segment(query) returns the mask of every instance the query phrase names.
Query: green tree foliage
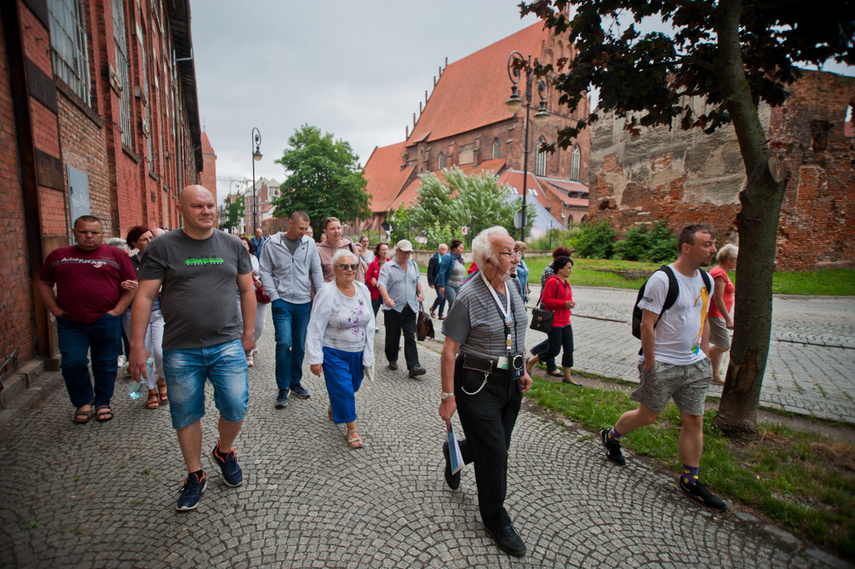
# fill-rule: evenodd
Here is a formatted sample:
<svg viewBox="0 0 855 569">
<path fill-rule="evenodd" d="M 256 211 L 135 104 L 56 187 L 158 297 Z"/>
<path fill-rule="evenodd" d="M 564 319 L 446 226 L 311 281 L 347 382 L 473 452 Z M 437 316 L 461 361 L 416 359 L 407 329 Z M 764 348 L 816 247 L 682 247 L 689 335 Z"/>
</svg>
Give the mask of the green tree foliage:
<svg viewBox="0 0 855 569">
<path fill-rule="evenodd" d="M 855 65 L 855 0 L 821 2 L 748 0 L 539 0 L 521 3 L 522 14 L 535 13 L 559 36 L 575 46 L 575 58 L 540 67 L 539 72 L 551 72 L 555 89 L 559 91 L 561 103 L 575 109 L 592 86 L 599 89 L 599 109 L 627 119 L 627 129 L 638 134 L 640 127 L 661 125 L 712 132 L 723 125 L 732 124 L 740 149 L 748 182 L 739 196 L 742 208 L 735 221 L 740 241 L 734 335 L 726 381 L 715 425 L 728 432 L 756 432 L 756 413 L 771 340 L 772 284 L 779 219 L 788 173 L 779 149 L 785 142 L 768 140 L 757 107 L 762 101 L 774 107 L 786 101 L 788 87 L 800 76 L 797 61 L 821 65 L 830 59 Z M 661 21 L 672 29 L 671 34 L 640 32 L 635 25 L 648 18 Z M 560 130 L 558 144 L 566 149 L 586 123 L 580 120 L 574 126 Z M 599 113 L 591 113 L 589 123 L 598 120 Z"/>
<path fill-rule="evenodd" d="M 368 206 L 369 197 L 365 190 L 367 183 L 360 165 L 348 142 L 334 139 L 331 133 L 322 134 L 320 128 L 304 125 L 288 139 L 288 147 L 276 162 L 285 167 L 287 177 L 280 187 L 282 195 L 271 203 L 275 204 L 274 216 L 285 217 L 297 210 L 305 210 L 310 217 L 316 235 L 320 236 L 319 225 L 324 218 L 335 216 L 344 223 L 369 217 L 371 213 Z"/>
<path fill-rule="evenodd" d="M 462 238 L 462 227 L 468 227 L 467 242 L 484 229 L 497 225 L 507 228 L 511 235 L 519 235 L 513 224 L 513 215 L 519 207 L 519 202 L 509 201 L 510 188 L 499 185 L 497 176 L 485 174 L 466 176 L 457 167 L 443 170 L 440 177 L 431 172 L 422 175 L 417 204 L 409 211 L 412 224 L 432 244 L 451 238 Z M 534 207 L 527 209 L 527 228 L 531 227 L 535 217 Z M 438 229 L 444 226 L 447 230 Z"/>
<path fill-rule="evenodd" d="M 612 225 L 610 220 L 606 219 L 591 221 L 593 222 L 581 227 L 578 231 L 574 233 L 571 239 L 571 247 L 577 256 L 584 258 L 589 258 L 610 259 L 613 254 L 616 232 Z"/>
<path fill-rule="evenodd" d="M 243 195 L 238 194 L 231 203 L 227 206 L 226 219 L 220 221 L 219 228 L 226 232 L 230 232 L 232 228 L 239 226 L 239 219 L 244 213 L 244 199 Z"/>
</svg>

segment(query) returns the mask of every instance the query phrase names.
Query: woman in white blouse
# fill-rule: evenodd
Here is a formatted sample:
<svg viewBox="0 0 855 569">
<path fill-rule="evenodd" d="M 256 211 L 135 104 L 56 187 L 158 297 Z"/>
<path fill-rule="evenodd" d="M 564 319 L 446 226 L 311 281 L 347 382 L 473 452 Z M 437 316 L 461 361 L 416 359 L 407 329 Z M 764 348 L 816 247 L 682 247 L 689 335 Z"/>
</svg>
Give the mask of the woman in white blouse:
<svg viewBox="0 0 855 569">
<path fill-rule="evenodd" d="M 306 354 L 312 373 L 319 376 L 323 373 L 330 400 L 329 417 L 337 424 L 345 423 L 347 428 L 345 439 L 350 448 L 363 448 L 363 442 L 357 430 L 356 419 L 355 393 L 359 390 L 364 375 L 372 369 L 374 358 L 374 336 L 376 325 L 369 291 L 364 284 L 355 280 L 360 260 L 349 250 L 338 250 L 333 256 L 331 262 L 336 279 L 324 284 L 318 292 L 314 300 L 306 338 Z"/>
</svg>

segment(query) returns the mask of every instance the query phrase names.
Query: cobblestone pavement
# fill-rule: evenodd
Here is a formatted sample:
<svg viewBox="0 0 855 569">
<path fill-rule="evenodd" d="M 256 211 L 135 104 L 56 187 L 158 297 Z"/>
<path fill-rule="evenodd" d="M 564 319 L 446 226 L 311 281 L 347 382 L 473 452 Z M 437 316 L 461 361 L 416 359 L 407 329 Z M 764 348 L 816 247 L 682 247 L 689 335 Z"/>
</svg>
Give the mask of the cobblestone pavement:
<svg viewBox="0 0 855 569">
<path fill-rule="evenodd" d="M 73 425 L 71 408 L 59 374 L 44 374 L 13 409 L 0 412 L 0 455 L 2 459 L 0 526 L 0 567 L 96 568 L 231 567 L 684 567 L 807 568 L 846 567 L 846 563 L 736 509 L 726 515 L 712 514 L 679 495 L 674 478 L 654 472 L 642 459 L 631 460 L 625 469 L 608 464 L 594 434 L 559 422 L 527 401 L 517 423 L 510 455 L 508 509 L 529 549 L 521 561 L 499 552 L 480 524 L 473 470 L 466 467 L 459 491 L 448 490 L 442 477 L 444 427 L 437 414 L 440 387 L 438 343 L 428 340 L 419 349 L 421 364 L 429 370 L 425 381 L 407 380 L 405 371 L 387 371 L 380 347 L 376 382 L 366 382 L 357 397 L 360 430 L 367 448 L 355 451 L 345 448 L 343 426 L 335 426 L 325 417 L 328 400 L 322 380 L 304 375 L 312 399 L 291 401 L 285 410 L 275 410 L 273 329 L 269 319 L 255 367 L 250 370 L 250 409 L 235 447 L 246 478 L 241 488 L 227 488 L 209 456 L 202 459 L 210 482 L 197 510 L 180 514 L 173 510 L 185 471 L 167 409 L 149 410 L 126 396 L 127 378 L 120 379 L 113 403 L 117 418 L 105 424 Z M 208 389 L 208 415 L 202 420 L 206 453 L 216 442 L 216 412 Z M 616 343 L 622 332 L 600 345 L 630 349 L 630 342 Z M 381 325 L 376 346 L 384 345 Z"/>
<path fill-rule="evenodd" d="M 761 406 L 812 417 L 855 424 L 855 297 L 810 297 L 775 295 L 773 302 L 773 323 L 769 357 L 761 394 Z M 573 296 L 577 304 L 572 319 L 574 338 L 574 369 L 606 377 L 638 383 L 636 364 L 640 342 L 630 334 L 629 323 L 637 291 L 624 289 L 585 287 L 573 287 Z M 545 334 L 528 330 L 528 347 L 545 338 Z M 532 285 L 532 305 L 540 293 L 540 285 Z M 720 396 L 721 386 L 711 386 L 710 396 Z M 433 290 L 427 289 L 431 304 L 435 296 Z"/>
</svg>

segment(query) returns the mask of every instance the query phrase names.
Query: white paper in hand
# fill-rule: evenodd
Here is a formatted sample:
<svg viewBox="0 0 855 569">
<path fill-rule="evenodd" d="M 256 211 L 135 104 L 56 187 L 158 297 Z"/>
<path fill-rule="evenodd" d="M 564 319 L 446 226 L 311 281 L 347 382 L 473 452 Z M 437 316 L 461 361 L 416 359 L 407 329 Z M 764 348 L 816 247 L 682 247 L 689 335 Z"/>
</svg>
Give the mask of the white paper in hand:
<svg viewBox="0 0 855 569">
<path fill-rule="evenodd" d="M 464 465 L 458 442 L 454 434 L 453 426 L 452 425 L 448 431 L 448 443 L 452 474 L 457 473 Z"/>
</svg>

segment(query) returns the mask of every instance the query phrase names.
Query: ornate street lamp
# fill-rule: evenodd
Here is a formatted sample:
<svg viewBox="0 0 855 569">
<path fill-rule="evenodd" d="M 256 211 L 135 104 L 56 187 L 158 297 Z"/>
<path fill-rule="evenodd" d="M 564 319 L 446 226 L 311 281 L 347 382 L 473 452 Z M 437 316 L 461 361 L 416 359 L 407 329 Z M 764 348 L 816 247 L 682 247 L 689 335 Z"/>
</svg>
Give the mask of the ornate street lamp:
<svg viewBox="0 0 855 569">
<path fill-rule="evenodd" d="M 530 54 L 526 60 L 521 53 L 515 51 L 510 54 L 508 61 L 508 73 L 512 83 L 512 90 L 510 98 L 506 102 L 509 113 L 516 114 L 525 106 L 526 111 L 525 120 L 524 153 L 524 175 L 522 193 L 522 201 L 521 240 L 525 242 L 527 217 L 527 184 L 529 141 L 529 129 L 532 94 L 532 85 L 534 73 Z M 534 117 L 535 124 L 540 127 L 546 126 L 549 116 L 546 99 L 548 95 L 548 83 L 542 79 L 538 79 L 537 88 L 541 101 Z M 518 86 L 523 70 L 526 74 L 524 100 L 520 98 Z"/>
<path fill-rule="evenodd" d="M 259 129 L 254 127 L 252 131 L 252 137 L 254 149 L 252 155 L 253 159 L 252 164 L 253 186 L 253 225 L 254 223 L 253 233 L 258 227 L 256 195 L 255 168 L 255 162 L 261 160 L 263 156 L 260 151 L 261 137 Z"/>
</svg>

